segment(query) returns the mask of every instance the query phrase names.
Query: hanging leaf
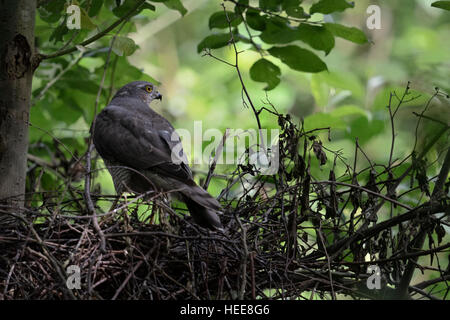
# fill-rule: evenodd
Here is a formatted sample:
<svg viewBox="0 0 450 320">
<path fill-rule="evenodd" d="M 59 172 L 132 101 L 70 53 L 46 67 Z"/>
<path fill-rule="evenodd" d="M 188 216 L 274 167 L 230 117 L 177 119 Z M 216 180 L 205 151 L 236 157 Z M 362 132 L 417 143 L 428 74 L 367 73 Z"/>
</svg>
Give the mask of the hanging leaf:
<svg viewBox="0 0 450 320">
<path fill-rule="evenodd" d="M 275 17 L 267 19 L 265 29 L 260 36 L 260 39 L 266 43 L 271 44 L 285 44 L 289 43 L 298 39 L 298 35 L 295 28 L 290 27 L 285 20 Z"/>
<path fill-rule="evenodd" d="M 55 43 L 64 41 L 63 40 L 63 36 L 69 32 L 69 30 L 66 25 L 66 20 L 64 20 L 57 28 L 56 27 L 50 36 L 49 39 L 50 43 L 52 41 Z"/>
<path fill-rule="evenodd" d="M 220 48 L 226 46 L 230 43 L 231 37 L 229 33 L 224 33 L 226 34 L 215 34 L 208 36 L 205 38 L 198 44 L 197 49 L 198 53 L 199 53 L 205 49 L 215 49 Z M 235 35 L 234 38 L 235 42 L 239 42 L 239 38 Z"/>
<path fill-rule="evenodd" d="M 322 0 L 312 5 L 310 10 L 310 14 L 318 13 L 327 14 L 328 14 L 339 11 L 343 11 L 348 8 L 353 8 L 354 6 L 354 2 L 350 2 L 343 0 Z"/>
<path fill-rule="evenodd" d="M 272 11 L 276 11 L 274 12 L 280 11 L 280 5 L 282 1 L 283 0 L 260 0 L 259 3 L 259 7 L 263 10 Z"/>
<path fill-rule="evenodd" d="M 184 16 L 187 12 L 187 10 L 183 5 L 180 0 L 152 0 L 152 2 L 162 2 L 167 8 L 179 11 L 182 16 Z"/>
<path fill-rule="evenodd" d="M 228 28 L 229 24 L 228 20 L 229 20 L 232 27 L 235 27 L 239 25 L 242 21 L 242 20 L 241 16 L 229 11 L 221 11 L 214 13 L 210 16 L 209 23 L 209 27 L 210 29 L 217 28 Z"/>
<path fill-rule="evenodd" d="M 282 6 L 283 10 L 285 10 L 286 14 L 292 17 L 299 18 L 307 18 L 311 16 L 304 12 L 304 10 L 300 5 L 301 1 L 299 0 L 284 0 Z"/>
<path fill-rule="evenodd" d="M 95 1 L 92 1 L 90 6 L 89 9 L 88 14 L 90 17 L 94 17 L 95 16 L 99 13 L 101 9 L 103 4 L 103 0 L 99 0 Z"/>
<path fill-rule="evenodd" d="M 327 55 L 331 51 L 335 44 L 334 35 L 323 26 L 316 26 L 302 23 L 298 26 L 297 30 L 297 37 L 301 40 L 309 45 L 316 50 L 320 50 L 324 51 Z"/>
<path fill-rule="evenodd" d="M 337 37 L 339 37 L 359 44 L 363 44 L 368 42 L 368 40 L 365 34 L 360 30 L 354 27 L 348 27 L 340 24 L 334 23 L 325 23 L 325 28 L 328 30 Z"/>
<path fill-rule="evenodd" d="M 117 55 L 122 56 L 122 55 L 127 56 L 133 54 L 137 47 L 133 39 L 127 37 L 119 36 L 117 36 L 113 44 L 112 49 Z"/>
<path fill-rule="evenodd" d="M 253 30 L 261 31 L 265 30 L 266 26 L 266 18 L 265 16 L 261 16 L 259 11 L 254 9 L 248 9 L 246 12 L 246 21 L 250 28 L 255 29 Z"/>
<path fill-rule="evenodd" d="M 434 7 L 450 11 L 450 1 L 437 1 L 433 3 L 432 2 L 431 6 Z"/>
<path fill-rule="evenodd" d="M 60 19 L 63 12 L 65 8 L 66 2 L 65 0 L 52 0 L 54 1 L 49 1 L 40 6 L 38 10 L 41 19 L 46 22 L 50 23 L 54 23 L 58 21 Z"/>
<path fill-rule="evenodd" d="M 121 17 L 128 13 L 131 9 L 137 5 L 138 1 L 139 0 L 126 0 L 119 6 L 115 7 L 112 11 L 117 17 Z M 145 9 L 148 9 L 155 12 L 156 8 L 152 4 L 145 2 L 144 4 L 140 6 L 139 11 L 136 11 L 135 15 L 136 14 Z"/>
<path fill-rule="evenodd" d="M 82 8 L 80 8 L 80 12 L 81 18 L 80 16 L 81 27 L 82 29 L 93 30 L 98 26 L 94 23 L 94 22 L 89 16 L 87 12 Z"/>
<path fill-rule="evenodd" d="M 268 50 L 271 55 L 276 57 L 291 68 L 298 71 L 309 72 L 313 73 L 322 71 L 327 69 L 326 64 L 316 55 L 312 52 L 294 45 L 282 47 L 273 47 Z"/>
<path fill-rule="evenodd" d="M 252 80 L 259 82 L 264 82 L 268 84 L 263 90 L 271 90 L 277 86 L 280 82 L 280 77 L 281 73 L 280 68 L 268 60 L 263 58 L 254 63 L 250 69 L 250 76 Z"/>
</svg>

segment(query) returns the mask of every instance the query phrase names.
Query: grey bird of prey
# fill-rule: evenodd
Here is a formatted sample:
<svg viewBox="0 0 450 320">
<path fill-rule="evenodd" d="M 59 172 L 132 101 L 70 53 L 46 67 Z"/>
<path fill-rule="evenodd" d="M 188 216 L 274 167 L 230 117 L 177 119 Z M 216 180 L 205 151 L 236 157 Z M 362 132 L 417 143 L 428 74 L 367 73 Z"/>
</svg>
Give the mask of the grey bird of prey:
<svg viewBox="0 0 450 320">
<path fill-rule="evenodd" d="M 93 141 L 97 151 L 103 159 L 112 177 L 117 195 L 127 191 L 140 194 L 152 190 L 175 193 L 178 198 L 186 203 L 188 209 L 195 222 L 201 226 L 214 230 L 222 230 L 222 225 L 217 213 L 221 211 L 220 203 L 206 191 L 197 185 L 193 179 L 186 156 L 183 152 L 180 139 L 172 125 L 163 117 L 150 108 L 149 104 L 156 99 L 162 100 L 162 96 L 153 84 L 145 81 L 136 81 L 127 84 L 119 89 L 109 104 L 97 116 L 91 130 Z"/>
</svg>

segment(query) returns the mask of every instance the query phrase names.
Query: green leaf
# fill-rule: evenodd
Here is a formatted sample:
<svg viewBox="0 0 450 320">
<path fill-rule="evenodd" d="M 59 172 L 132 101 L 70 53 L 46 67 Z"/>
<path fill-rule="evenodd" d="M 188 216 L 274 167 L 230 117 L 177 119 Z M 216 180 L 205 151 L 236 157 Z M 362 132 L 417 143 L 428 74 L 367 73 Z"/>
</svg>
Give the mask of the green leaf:
<svg viewBox="0 0 450 320">
<path fill-rule="evenodd" d="M 171 9 L 179 11 L 182 16 L 184 16 L 187 12 L 187 10 L 183 5 L 180 0 L 167 0 L 163 2 L 164 5 L 170 9 Z"/>
<path fill-rule="evenodd" d="M 310 16 L 310 15 L 306 13 L 302 7 L 298 6 L 299 7 L 288 7 L 286 10 L 286 12 L 289 16 L 297 18 L 309 18 Z"/>
<path fill-rule="evenodd" d="M 236 4 L 235 5 L 235 13 L 237 14 L 241 14 L 247 10 L 249 4 L 249 0 L 238 0 Z"/>
<path fill-rule="evenodd" d="M 52 0 L 54 1 L 49 1 L 40 6 L 38 10 L 41 19 L 49 23 L 54 23 L 58 21 L 63 14 L 63 13 L 65 6 L 65 0 Z"/>
<path fill-rule="evenodd" d="M 296 6 L 300 6 L 301 0 L 284 0 L 282 4 L 283 11 L 284 10 L 288 9 L 287 8 Z"/>
<path fill-rule="evenodd" d="M 52 1 L 49 1 L 39 7 L 38 12 L 39 10 L 39 15 L 44 22 L 52 23 L 57 22 L 62 15 L 65 7 L 65 0 L 56 0 Z"/>
<path fill-rule="evenodd" d="M 137 5 L 138 1 L 139 0 L 126 0 L 119 6 L 114 8 L 112 11 L 117 17 L 121 17 L 128 13 L 131 9 Z M 155 11 L 156 8 L 152 4 L 145 2 L 135 14 L 137 14 L 141 11 L 145 9 L 149 9 L 150 10 Z"/>
<path fill-rule="evenodd" d="M 155 11 L 156 9 L 157 8 L 153 5 L 149 3 L 144 3 L 141 8 L 141 11 L 145 9 L 150 9 L 148 10 Z"/>
<path fill-rule="evenodd" d="M 215 49 L 223 47 L 228 45 L 231 39 L 231 37 L 229 33 L 224 33 L 226 34 L 215 34 L 208 36 L 205 38 L 198 44 L 197 49 L 198 53 L 205 49 Z M 238 38 L 234 37 L 234 41 L 238 42 Z"/>
<path fill-rule="evenodd" d="M 95 0 L 97 1 L 92 1 L 88 13 L 90 17 L 91 17 L 97 16 L 101 9 L 103 4 L 103 0 Z"/>
<path fill-rule="evenodd" d="M 133 54 L 137 47 L 133 39 L 127 37 L 119 36 L 117 36 L 113 44 L 112 49 L 117 55 L 122 56 L 122 55 L 127 56 Z"/>
<path fill-rule="evenodd" d="M 284 11 L 285 9 L 286 14 L 292 17 L 299 18 L 307 18 L 311 16 L 307 14 L 306 14 L 304 10 L 300 5 L 300 0 L 285 0 L 282 5 L 283 9 Z"/>
<path fill-rule="evenodd" d="M 439 8 L 450 11 L 450 1 L 437 1 L 433 3 L 430 5 L 433 7 Z"/>
<path fill-rule="evenodd" d="M 228 28 L 229 24 L 228 19 L 230 22 L 230 26 L 234 27 L 238 26 L 242 21 L 242 20 L 241 16 L 229 11 L 221 11 L 214 13 L 210 16 L 209 23 L 209 27 L 210 29 L 217 28 Z"/>
<path fill-rule="evenodd" d="M 266 43 L 271 44 L 286 44 L 298 40 L 300 40 L 306 43 L 316 50 L 321 50 L 328 54 L 334 46 L 335 43 L 333 34 L 324 27 L 322 26 L 314 26 L 307 24 L 301 24 L 297 27 L 292 27 L 286 23 L 285 19 L 275 18 L 267 18 L 266 27 L 260 36 L 260 39 Z"/>
<path fill-rule="evenodd" d="M 123 56 L 117 59 L 116 67 L 115 72 L 116 75 L 120 75 L 120 80 L 114 81 L 114 86 L 119 87 L 129 82 L 139 80 L 143 80 L 143 72 L 139 69 L 129 63 L 128 59 Z M 103 69 L 98 67 L 95 72 L 98 78 L 102 78 Z M 105 82 L 105 86 L 112 85 L 109 82 L 109 77 L 110 73 L 108 72 Z M 110 72 L 113 70 L 108 70 Z"/>
<path fill-rule="evenodd" d="M 46 172 L 44 172 L 40 180 L 41 184 L 41 187 L 45 190 L 55 190 L 58 184 L 57 180 L 55 176 Z"/>
<path fill-rule="evenodd" d="M 89 70 L 91 73 L 95 71 L 95 69 L 96 69 L 104 65 L 105 61 L 101 58 L 97 57 L 83 57 L 78 64 L 83 67 Z"/>
<path fill-rule="evenodd" d="M 97 26 L 89 16 L 87 12 L 82 8 L 80 8 L 80 18 L 81 28 L 83 29 L 90 30 L 94 30 Z"/>
<path fill-rule="evenodd" d="M 283 0 L 259 0 L 259 6 L 262 10 L 273 11 L 280 11 L 280 5 L 282 1 Z"/>
<path fill-rule="evenodd" d="M 299 71 L 315 73 L 320 71 L 327 70 L 326 64 L 316 55 L 312 52 L 294 45 L 282 47 L 273 47 L 268 50 L 271 55 L 278 58 L 292 69 Z"/>
<path fill-rule="evenodd" d="M 383 120 L 376 120 L 378 119 L 369 120 L 366 116 L 362 116 L 357 118 L 350 122 L 350 131 L 346 133 L 346 137 L 354 142 L 357 137 L 362 146 L 364 144 L 374 137 L 383 132 L 385 123 Z"/>
<path fill-rule="evenodd" d="M 337 37 L 339 37 L 359 44 L 363 44 L 368 42 L 368 40 L 365 34 L 360 30 L 354 27 L 348 27 L 340 24 L 332 23 L 324 23 L 325 27 L 332 33 Z"/>
<path fill-rule="evenodd" d="M 297 34 L 299 39 L 306 43 L 316 50 L 321 50 L 328 54 L 334 46 L 335 42 L 333 34 L 324 27 L 322 26 L 315 26 L 307 24 L 300 24 L 297 29 L 298 30 Z"/>
<path fill-rule="evenodd" d="M 246 12 L 245 17 L 246 15 L 246 21 L 249 26 L 250 27 L 255 30 L 260 31 L 261 31 L 265 30 L 266 26 L 266 18 L 265 16 L 261 16 L 259 11 L 254 9 L 248 9 Z"/>
<path fill-rule="evenodd" d="M 298 35 L 295 29 L 291 27 L 287 24 L 285 20 L 274 17 L 267 19 L 265 29 L 260 36 L 260 39 L 266 43 L 271 44 L 286 44 L 290 42 L 294 41 L 298 39 Z"/>
<path fill-rule="evenodd" d="M 343 11 L 348 8 L 352 8 L 354 7 L 354 3 L 352 2 L 348 2 L 344 0 L 322 0 L 312 5 L 310 10 L 310 14 L 319 13 L 325 14 L 329 14 L 338 11 Z"/>
<path fill-rule="evenodd" d="M 250 69 L 250 76 L 252 80 L 259 82 L 264 82 L 268 84 L 263 90 L 271 90 L 277 86 L 280 82 L 280 77 L 281 73 L 280 68 L 271 62 L 263 58 L 254 63 Z"/>
<path fill-rule="evenodd" d="M 54 41 L 54 43 L 61 42 L 63 41 L 63 36 L 69 32 L 69 30 L 66 25 L 66 20 L 65 20 L 56 28 L 55 28 L 49 38 L 49 42 Z"/>
<path fill-rule="evenodd" d="M 80 91 L 91 94 L 96 94 L 98 90 L 98 85 L 95 81 L 91 79 L 90 71 L 88 69 L 81 66 L 72 69 L 68 71 L 61 77 L 59 81 L 55 83 L 55 88 L 62 90 L 66 90 L 68 87 L 72 93 L 74 89 L 75 90 Z M 78 95 L 78 91 L 77 93 L 74 95 Z M 79 80 L 82 79 L 82 81 Z"/>
<path fill-rule="evenodd" d="M 51 124 L 61 121 L 68 125 L 75 123 L 82 115 L 82 111 L 76 103 L 72 97 L 73 92 L 70 93 L 59 86 L 60 90 L 57 91 L 57 98 L 55 92 L 50 93 L 48 92 L 44 99 L 40 101 L 35 105 L 41 110 L 46 109 L 49 113 L 53 122 Z"/>
</svg>

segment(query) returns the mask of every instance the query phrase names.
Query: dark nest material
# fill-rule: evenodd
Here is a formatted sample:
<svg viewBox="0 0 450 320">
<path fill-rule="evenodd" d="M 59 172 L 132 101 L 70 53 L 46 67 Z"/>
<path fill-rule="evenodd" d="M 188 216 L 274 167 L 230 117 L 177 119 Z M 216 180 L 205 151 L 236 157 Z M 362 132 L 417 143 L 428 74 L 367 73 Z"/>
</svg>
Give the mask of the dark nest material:
<svg viewBox="0 0 450 320">
<path fill-rule="evenodd" d="M 325 148 L 318 136 L 320 129 L 307 132 L 293 123 L 289 117 L 272 112 L 280 126 L 279 172 L 272 176 L 259 175 L 254 166 L 243 163 L 226 179 L 227 186 L 220 196 L 225 210 L 221 218 L 225 228 L 225 233 L 207 231 L 193 224 L 191 218 L 179 208 L 172 209 L 161 195 L 121 198 L 114 211 L 102 210 L 100 204 L 118 199 L 93 192 L 88 200 L 72 183 L 74 163 L 59 151 L 55 156 L 61 160 L 59 168 L 50 167 L 30 157 L 29 186 L 26 207 L 18 208 L 10 204 L 1 205 L 0 212 L 11 221 L 0 226 L 0 299 L 304 299 L 317 298 L 334 299 L 346 295 L 355 298 L 399 298 L 440 299 L 448 297 L 450 269 L 445 270 L 450 246 L 445 240 L 444 226 L 448 226 L 448 187 L 445 183 L 448 173 L 448 154 L 437 178 L 427 174 L 427 166 L 423 155 L 414 155 L 412 163 L 390 159 L 387 164 L 379 165 L 371 162 L 356 142 L 356 156 L 349 165 L 342 155 Z M 41 170 L 55 170 L 68 181 L 58 191 L 36 192 Z M 380 275 L 379 289 L 368 289 L 368 266 L 376 266 Z M 415 270 L 432 273 L 433 277 L 419 283 L 410 283 Z M 415 181 L 410 190 L 399 192 L 397 187 L 407 179 Z M 366 158 L 370 166 L 363 169 L 356 168 L 356 157 Z M 315 161 L 315 171 L 326 172 L 328 179 L 319 181 L 312 173 Z M 422 201 L 408 199 L 408 193 L 415 191 L 423 195 Z M 346 170 L 337 176 L 336 162 L 342 162 Z M 212 176 L 213 165 L 206 181 Z M 77 269 L 81 278 L 77 283 Z"/>
</svg>

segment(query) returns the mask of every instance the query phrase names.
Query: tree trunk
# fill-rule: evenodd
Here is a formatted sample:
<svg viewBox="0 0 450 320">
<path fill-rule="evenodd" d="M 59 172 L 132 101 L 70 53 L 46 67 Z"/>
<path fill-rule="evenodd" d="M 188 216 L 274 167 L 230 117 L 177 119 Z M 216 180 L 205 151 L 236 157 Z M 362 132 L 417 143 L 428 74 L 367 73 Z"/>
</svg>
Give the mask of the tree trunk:
<svg viewBox="0 0 450 320">
<path fill-rule="evenodd" d="M 30 107 L 31 87 L 33 71 L 32 60 L 34 52 L 34 30 L 36 6 L 36 0 L 0 0 L 0 225 L 14 221 L 5 211 L 20 214 L 24 201 L 27 162 L 28 140 L 28 124 Z"/>
</svg>

